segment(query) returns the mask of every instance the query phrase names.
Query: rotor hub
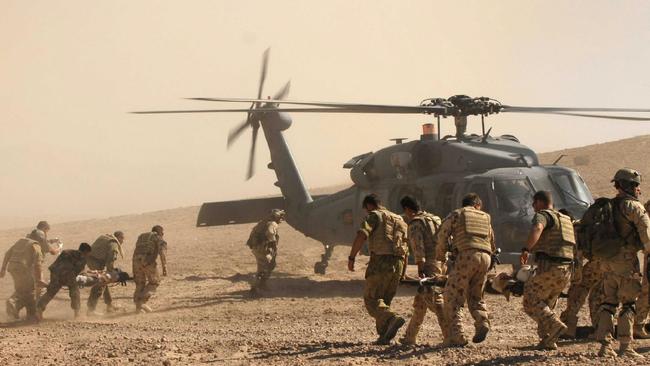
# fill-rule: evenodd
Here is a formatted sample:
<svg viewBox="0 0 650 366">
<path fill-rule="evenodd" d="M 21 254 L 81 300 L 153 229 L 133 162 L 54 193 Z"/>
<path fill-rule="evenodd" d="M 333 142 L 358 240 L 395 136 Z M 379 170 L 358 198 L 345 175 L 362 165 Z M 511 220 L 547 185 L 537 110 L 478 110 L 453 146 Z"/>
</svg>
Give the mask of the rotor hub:
<svg viewBox="0 0 650 366">
<path fill-rule="evenodd" d="M 499 101 L 488 97 L 471 97 L 464 95 L 455 95 L 446 99 L 442 98 L 431 98 L 423 100 L 420 104 L 421 106 L 444 107 L 445 111 L 441 113 L 435 113 L 435 115 L 440 116 L 466 117 L 472 115 L 481 115 L 485 116 L 493 114 L 499 113 L 503 107 Z"/>
</svg>

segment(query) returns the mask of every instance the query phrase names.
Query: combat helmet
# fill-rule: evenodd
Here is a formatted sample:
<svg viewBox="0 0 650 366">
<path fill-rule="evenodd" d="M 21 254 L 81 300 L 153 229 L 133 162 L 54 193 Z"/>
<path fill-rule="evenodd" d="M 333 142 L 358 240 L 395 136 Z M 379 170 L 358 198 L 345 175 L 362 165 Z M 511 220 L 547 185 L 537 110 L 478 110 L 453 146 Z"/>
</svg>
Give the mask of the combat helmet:
<svg viewBox="0 0 650 366">
<path fill-rule="evenodd" d="M 39 243 L 40 246 L 43 253 L 48 253 L 49 249 L 44 231 L 38 229 L 34 229 L 30 233 L 26 235 L 26 238 L 33 240 Z"/>
<path fill-rule="evenodd" d="M 273 219 L 276 220 L 280 219 L 284 219 L 286 214 L 284 210 L 278 209 L 272 209 L 270 214 Z"/>
<path fill-rule="evenodd" d="M 611 182 L 621 182 L 621 181 L 639 184 L 641 184 L 641 174 L 637 171 L 633 169 L 628 168 L 624 168 L 618 170 Z"/>
</svg>

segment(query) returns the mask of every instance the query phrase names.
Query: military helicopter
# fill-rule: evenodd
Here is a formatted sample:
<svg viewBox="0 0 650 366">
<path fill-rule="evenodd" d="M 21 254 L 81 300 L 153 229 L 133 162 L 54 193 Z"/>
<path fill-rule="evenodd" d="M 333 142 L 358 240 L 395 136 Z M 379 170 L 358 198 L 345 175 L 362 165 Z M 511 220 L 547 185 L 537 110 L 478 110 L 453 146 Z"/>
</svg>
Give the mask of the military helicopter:
<svg viewBox="0 0 650 366">
<path fill-rule="evenodd" d="M 485 118 L 498 113 L 535 113 L 650 122 L 650 118 L 603 114 L 615 112 L 648 113 L 650 109 L 535 107 L 505 105 L 492 98 L 457 95 L 447 98 L 429 98 L 416 105 L 394 105 L 297 101 L 285 100 L 290 88 L 289 82 L 271 99 L 262 99 L 269 55 L 268 50 L 264 53 L 257 98 L 188 98 L 197 101 L 251 103 L 250 108 L 150 111 L 133 112 L 142 114 L 243 112 L 247 114 L 246 119 L 228 135 L 228 147 L 248 128 L 252 128 L 252 139 L 246 180 L 254 175 L 256 145 L 259 129 L 263 130 L 270 152 L 269 168 L 275 172 L 282 197 L 203 203 L 198 216 L 197 227 L 257 222 L 273 208 L 284 208 L 287 213 L 286 221 L 295 229 L 322 243 L 325 252 L 314 266 L 315 273 L 324 274 L 335 245 L 350 244 L 364 215 L 361 205 L 362 198 L 369 193 L 377 193 L 389 209 L 400 213 L 399 200 L 406 194 L 416 197 L 426 210 L 443 217 L 459 206 L 463 196 L 470 192 L 478 193 L 484 202 L 484 210 L 491 214 L 502 263 L 515 263 L 526 240 L 533 212 L 532 197 L 536 190 L 548 190 L 553 194 L 556 207 L 565 209 L 580 218 L 594 199 L 577 171 L 554 164 L 541 166 L 536 152 L 522 144 L 514 135 L 491 136 L 491 129 L 485 130 Z M 331 195 L 312 196 L 304 184 L 282 133 L 293 124 L 289 113 L 360 113 L 425 114 L 437 118 L 437 131 L 433 124 L 425 124 L 419 140 L 394 139 L 394 144 L 375 152 L 368 152 L 351 158 L 342 167 L 350 170 L 353 186 Z M 454 119 L 455 135 L 439 136 L 441 118 L 450 117 Z M 482 135 L 467 134 L 468 116 L 481 117 Z"/>
</svg>

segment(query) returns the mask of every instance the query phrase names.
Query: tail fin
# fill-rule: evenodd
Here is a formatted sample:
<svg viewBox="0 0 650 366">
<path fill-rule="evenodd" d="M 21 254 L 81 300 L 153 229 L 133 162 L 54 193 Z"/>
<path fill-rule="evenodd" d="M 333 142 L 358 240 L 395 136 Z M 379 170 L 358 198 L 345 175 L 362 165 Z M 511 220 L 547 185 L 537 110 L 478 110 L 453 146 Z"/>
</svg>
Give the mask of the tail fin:
<svg viewBox="0 0 650 366">
<path fill-rule="evenodd" d="M 287 212 L 287 220 L 293 225 L 300 225 L 303 216 L 301 208 L 314 201 L 306 188 L 284 137 L 282 131 L 290 127 L 291 123 L 291 118 L 285 113 L 274 112 L 272 113 L 266 113 L 261 123 L 270 152 L 271 158 L 271 162 L 268 167 L 275 171 L 278 180 L 276 184 L 280 189 L 285 200 L 285 205 Z"/>
</svg>

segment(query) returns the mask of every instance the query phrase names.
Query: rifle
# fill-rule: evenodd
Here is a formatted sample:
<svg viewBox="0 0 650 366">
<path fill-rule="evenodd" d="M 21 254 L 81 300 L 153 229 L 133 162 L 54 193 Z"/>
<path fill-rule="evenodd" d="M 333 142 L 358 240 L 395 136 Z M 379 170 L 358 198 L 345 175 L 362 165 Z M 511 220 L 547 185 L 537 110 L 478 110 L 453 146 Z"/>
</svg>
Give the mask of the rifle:
<svg viewBox="0 0 650 366">
<path fill-rule="evenodd" d="M 500 248 L 497 248 L 495 252 L 491 254 L 491 260 L 490 265 L 488 271 L 490 271 L 496 268 L 496 265 L 500 265 L 501 264 L 499 256 L 500 256 L 501 250 Z"/>
</svg>

